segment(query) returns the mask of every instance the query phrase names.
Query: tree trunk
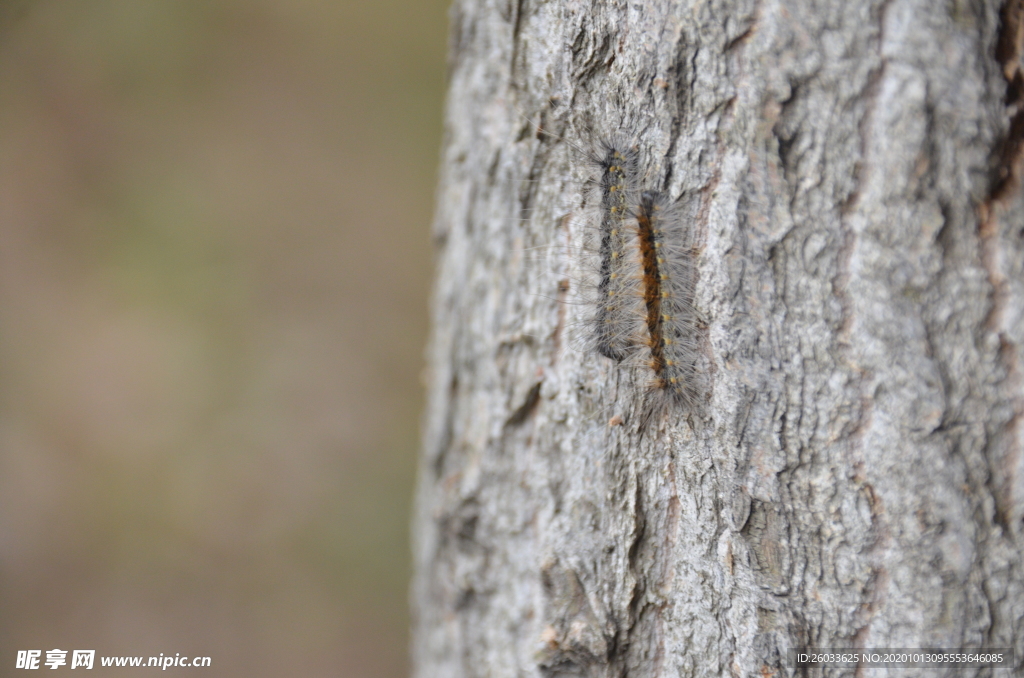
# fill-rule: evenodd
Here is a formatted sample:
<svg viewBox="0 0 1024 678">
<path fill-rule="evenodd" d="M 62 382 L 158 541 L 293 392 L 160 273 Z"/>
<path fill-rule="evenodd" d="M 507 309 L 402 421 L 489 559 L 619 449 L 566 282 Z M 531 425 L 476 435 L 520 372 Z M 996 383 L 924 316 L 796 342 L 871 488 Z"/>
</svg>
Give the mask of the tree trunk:
<svg viewBox="0 0 1024 678">
<path fill-rule="evenodd" d="M 655 0 L 620 2 L 456 0 L 452 9 L 450 84 L 435 236 L 438 252 L 425 431 L 415 521 L 414 660 L 418 677 L 805 675 L 786 660 L 792 648 L 1015 648 L 1017 673 L 1024 658 L 1024 381 L 1024 201 L 1017 181 L 1024 142 L 1023 0 Z M 698 245 L 695 314 L 699 318 L 704 388 L 698 407 L 676 407 L 642 427 L 645 366 L 617 364 L 572 339 L 582 316 L 570 271 L 586 213 L 587 148 L 612 135 L 627 136 L 639 157 L 640 181 L 686 206 L 687 227 Z M 933 675 L 991 675 L 991 669 L 959 668 Z M 851 675 L 850 669 L 826 669 L 822 675 Z"/>
</svg>

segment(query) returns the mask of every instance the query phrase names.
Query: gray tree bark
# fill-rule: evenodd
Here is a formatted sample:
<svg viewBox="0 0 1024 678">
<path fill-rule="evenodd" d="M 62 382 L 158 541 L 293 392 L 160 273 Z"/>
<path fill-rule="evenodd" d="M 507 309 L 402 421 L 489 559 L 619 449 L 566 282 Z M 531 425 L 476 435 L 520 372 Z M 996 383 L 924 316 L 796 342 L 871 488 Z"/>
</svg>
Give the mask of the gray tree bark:
<svg viewBox="0 0 1024 678">
<path fill-rule="evenodd" d="M 565 0 L 456 0 L 451 12 L 451 75 L 434 236 L 438 249 L 424 442 L 415 519 L 414 658 L 416 677 L 805 675 L 787 666 L 786 651 L 796 647 L 1013 647 L 1019 676 L 1024 658 L 1024 380 L 1024 203 L 1018 181 L 1024 133 L 1021 0 L 652 0 L 641 3 Z M 585 171 L 578 147 L 623 130 L 636 142 L 646 182 L 689 204 L 700 247 L 696 307 L 707 326 L 707 407 L 673 414 L 644 430 L 638 429 L 636 375 L 568 340 L 578 308 L 567 301 L 574 280 L 560 267 L 536 265 L 534 253 L 558 250 L 577 228 Z M 927 675 L 991 675 L 991 669 L 961 668 Z M 852 670 L 829 669 L 815 675 L 852 675 Z"/>
</svg>

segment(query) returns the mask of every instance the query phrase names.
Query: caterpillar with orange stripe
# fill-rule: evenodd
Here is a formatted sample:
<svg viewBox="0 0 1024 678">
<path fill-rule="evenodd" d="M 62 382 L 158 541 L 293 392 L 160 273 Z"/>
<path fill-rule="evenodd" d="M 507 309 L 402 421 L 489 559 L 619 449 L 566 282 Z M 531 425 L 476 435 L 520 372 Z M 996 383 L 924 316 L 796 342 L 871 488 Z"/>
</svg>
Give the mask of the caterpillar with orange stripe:
<svg viewBox="0 0 1024 678">
<path fill-rule="evenodd" d="M 644 423 L 673 408 L 691 409 L 699 404 L 706 389 L 706 378 L 701 366 L 704 355 L 703 325 L 694 305 L 697 277 L 697 243 L 680 206 L 669 204 L 662 192 L 642 191 L 636 212 L 637 238 L 642 269 L 646 332 L 644 336 L 645 349 L 642 360 L 652 376 L 648 379 L 643 419 Z"/>
</svg>

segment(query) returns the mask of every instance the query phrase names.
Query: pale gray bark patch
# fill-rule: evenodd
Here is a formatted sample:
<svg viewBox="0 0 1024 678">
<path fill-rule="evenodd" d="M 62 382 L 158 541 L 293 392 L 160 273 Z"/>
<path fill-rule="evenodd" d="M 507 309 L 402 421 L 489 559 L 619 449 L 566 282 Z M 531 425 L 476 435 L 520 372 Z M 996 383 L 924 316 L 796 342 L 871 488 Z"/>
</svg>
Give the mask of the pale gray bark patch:
<svg viewBox="0 0 1024 678">
<path fill-rule="evenodd" d="M 1014 647 L 1024 661 L 1024 431 L 1024 207 L 1019 182 L 1024 133 L 1021 0 L 739 0 L 622 2 L 457 0 L 452 9 L 451 74 L 435 232 L 438 260 L 423 450 L 415 520 L 414 643 L 415 676 L 793 676 L 784 655 L 792 647 Z M 579 349 L 567 338 L 583 312 L 573 301 L 567 242 L 582 227 L 586 169 L 579 148 L 624 130 L 637 144 L 645 185 L 698 205 L 693 226 L 702 243 L 697 309 L 708 322 L 710 386 L 706 409 L 675 413 L 643 433 L 636 428 L 642 375 Z M 992 675 L 960 668 L 944 675 Z"/>
</svg>

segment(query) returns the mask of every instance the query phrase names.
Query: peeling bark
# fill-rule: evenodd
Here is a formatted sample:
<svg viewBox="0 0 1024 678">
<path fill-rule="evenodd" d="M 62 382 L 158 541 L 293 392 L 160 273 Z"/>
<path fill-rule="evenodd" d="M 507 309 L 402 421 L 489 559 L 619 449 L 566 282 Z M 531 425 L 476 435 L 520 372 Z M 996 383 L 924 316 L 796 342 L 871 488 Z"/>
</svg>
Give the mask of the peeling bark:
<svg viewBox="0 0 1024 678">
<path fill-rule="evenodd" d="M 1024 665 L 1024 378 L 1024 205 L 1019 184 L 1024 141 L 1023 1 L 652 0 L 643 4 L 457 0 L 452 9 L 451 76 L 435 232 L 438 260 L 424 440 L 415 520 L 414 659 L 417 677 L 796 675 L 785 654 L 795 647 L 1014 647 L 1018 673 Z M 568 336 L 580 318 L 564 260 L 582 212 L 586 172 L 579 148 L 622 131 L 635 140 L 646 185 L 692 205 L 700 255 L 696 308 L 707 324 L 710 386 L 706 407 L 672 415 L 641 431 L 638 371 L 578 350 Z M 960 669 L 942 675 L 992 675 L 990 669 Z M 833 668 L 815 675 L 851 675 Z"/>
</svg>

